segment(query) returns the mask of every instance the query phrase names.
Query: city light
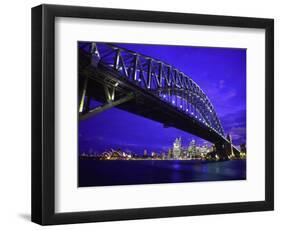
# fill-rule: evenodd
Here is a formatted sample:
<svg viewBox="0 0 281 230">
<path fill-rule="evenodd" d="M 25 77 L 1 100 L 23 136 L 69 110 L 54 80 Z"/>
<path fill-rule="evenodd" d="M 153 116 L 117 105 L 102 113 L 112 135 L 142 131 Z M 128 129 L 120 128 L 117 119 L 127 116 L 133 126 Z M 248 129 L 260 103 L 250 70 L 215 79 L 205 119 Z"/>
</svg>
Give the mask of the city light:
<svg viewBox="0 0 281 230">
<path fill-rule="evenodd" d="M 156 152 L 158 151 L 152 151 L 149 153 L 145 148 L 142 153 L 134 153 L 130 151 L 124 151 L 120 149 L 118 150 L 112 149 L 103 152 L 99 154 L 98 153 L 90 154 L 82 153 L 81 156 L 83 158 L 91 158 L 99 160 L 196 160 L 215 161 L 220 160 L 219 154 L 216 150 L 215 145 L 211 144 L 207 144 L 206 142 L 202 145 L 197 145 L 195 140 L 191 140 L 189 144 L 184 146 L 183 143 L 183 139 L 180 137 L 176 138 L 170 148 L 166 151 Z M 241 153 L 239 157 L 232 152 L 229 156 L 229 160 L 242 159 L 246 159 L 246 149 L 245 145 L 241 145 L 240 150 L 241 148 Z M 231 137 L 227 137 L 231 140 Z"/>
</svg>

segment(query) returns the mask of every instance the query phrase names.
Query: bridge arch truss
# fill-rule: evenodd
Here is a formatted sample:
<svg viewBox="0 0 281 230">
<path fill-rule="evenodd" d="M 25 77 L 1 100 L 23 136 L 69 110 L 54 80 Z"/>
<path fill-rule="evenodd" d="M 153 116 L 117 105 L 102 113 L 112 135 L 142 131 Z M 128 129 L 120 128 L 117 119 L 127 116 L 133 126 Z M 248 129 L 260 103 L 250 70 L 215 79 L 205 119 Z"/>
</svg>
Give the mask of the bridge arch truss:
<svg viewBox="0 0 281 230">
<path fill-rule="evenodd" d="M 223 128 L 215 110 L 215 109 L 210 100 L 200 87 L 186 74 L 174 67 L 160 60 L 155 59 L 151 57 L 110 44 L 104 43 L 84 42 L 79 44 L 79 48 L 91 55 L 91 64 L 94 66 L 102 65 L 103 67 L 115 72 L 121 77 L 143 89 L 157 96 L 162 100 L 189 116 L 216 132 L 223 137 L 225 136 Z"/>
</svg>

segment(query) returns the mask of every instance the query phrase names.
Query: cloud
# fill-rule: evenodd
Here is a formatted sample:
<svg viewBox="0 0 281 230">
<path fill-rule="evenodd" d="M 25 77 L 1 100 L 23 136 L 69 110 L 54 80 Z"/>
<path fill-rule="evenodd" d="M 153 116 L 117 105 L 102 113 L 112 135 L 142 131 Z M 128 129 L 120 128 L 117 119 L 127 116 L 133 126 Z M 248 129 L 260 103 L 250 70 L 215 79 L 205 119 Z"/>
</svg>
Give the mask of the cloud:
<svg viewBox="0 0 281 230">
<path fill-rule="evenodd" d="M 224 80 L 220 80 L 219 83 L 218 87 L 219 89 L 223 89 L 225 86 L 225 81 Z"/>
<path fill-rule="evenodd" d="M 245 139 L 246 129 L 246 127 L 235 127 L 231 129 L 229 133 L 232 135 L 232 139 L 233 141 L 237 141 L 243 139 Z"/>
<path fill-rule="evenodd" d="M 246 111 L 244 108 L 243 110 L 239 110 L 235 112 L 229 113 L 220 118 L 221 122 L 226 134 L 231 134 L 232 138 L 234 144 L 237 145 L 244 143 L 246 143 Z"/>
<path fill-rule="evenodd" d="M 222 101 L 221 99 L 222 102 L 227 102 L 237 96 L 237 91 L 234 89 L 232 89 L 230 90 L 221 97 Z"/>
</svg>

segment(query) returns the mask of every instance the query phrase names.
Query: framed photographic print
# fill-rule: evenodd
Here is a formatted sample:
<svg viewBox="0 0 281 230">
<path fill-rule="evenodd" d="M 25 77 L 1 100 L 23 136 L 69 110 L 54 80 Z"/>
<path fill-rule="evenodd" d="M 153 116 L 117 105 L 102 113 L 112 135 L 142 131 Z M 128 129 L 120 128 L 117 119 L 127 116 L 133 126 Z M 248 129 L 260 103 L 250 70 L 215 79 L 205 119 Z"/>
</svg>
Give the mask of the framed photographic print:
<svg viewBox="0 0 281 230">
<path fill-rule="evenodd" d="M 272 210 L 274 206 L 274 128 L 274 21 L 269 19 L 176 13 L 101 8 L 49 5 L 40 5 L 32 9 L 32 221 L 43 225 L 168 217 Z"/>
</svg>

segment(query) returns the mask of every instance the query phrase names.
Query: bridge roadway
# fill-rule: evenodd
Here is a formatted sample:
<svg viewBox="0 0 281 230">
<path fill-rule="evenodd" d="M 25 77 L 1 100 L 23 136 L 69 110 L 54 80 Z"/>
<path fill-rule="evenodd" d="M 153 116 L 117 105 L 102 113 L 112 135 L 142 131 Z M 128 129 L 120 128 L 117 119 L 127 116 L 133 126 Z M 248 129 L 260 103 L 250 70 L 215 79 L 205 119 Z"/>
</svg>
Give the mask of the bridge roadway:
<svg viewBox="0 0 281 230">
<path fill-rule="evenodd" d="M 231 152 L 238 156 L 240 153 L 238 149 L 231 145 L 227 139 L 214 130 L 173 106 L 171 104 L 159 99 L 158 95 L 157 95 L 151 91 L 146 90 L 121 77 L 118 72 L 113 70 L 101 62 L 97 66 L 91 65 L 91 56 L 79 48 L 79 101 L 81 101 L 84 91 L 84 95 L 88 99 L 93 98 L 101 103 L 107 105 L 102 107 L 99 111 L 102 111 L 113 106 L 118 108 L 141 116 L 161 123 L 166 127 L 173 127 L 189 133 L 215 144 L 218 156 L 222 160 L 227 159 Z M 80 119 L 86 119 L 95 114 L 95 110 L 90 108 L 89 100 L 85 100 L 83 107 L 84 107 L 80 114 Z M 114 92 L 114 100 L 110 101 L 109 102 L 107 94 L 108 90 Z M 84 85 L 86 81 L 88 85 Z"/>
</svg>

